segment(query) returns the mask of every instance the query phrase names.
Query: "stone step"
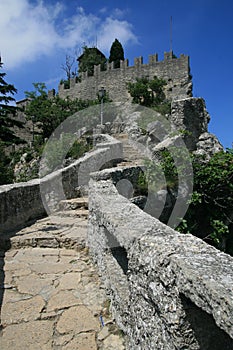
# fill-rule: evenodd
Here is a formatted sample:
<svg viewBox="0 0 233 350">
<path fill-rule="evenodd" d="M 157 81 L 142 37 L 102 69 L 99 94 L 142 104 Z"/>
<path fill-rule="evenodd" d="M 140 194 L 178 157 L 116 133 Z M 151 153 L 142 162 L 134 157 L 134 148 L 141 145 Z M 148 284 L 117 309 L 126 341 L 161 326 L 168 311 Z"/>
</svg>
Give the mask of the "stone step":
<svg viewBox="0 0 233 350">
<path fill-rule="evenodd" d="M 86 244 L 86 229 L 82 229 L 82 231 L 80 227 L 78 234 L 73 233 L 61 234 L 56 236 L 50 232 L 44 233 L 46 232 L 40 232 L 32 234 L 27 234 L 20 236 L 15 236 L 10 239 L 10 245 L 11 249 L 18 249 L 31 247 L 32 248 L 63 248 L 80 250 L 85 248 Z M 1 243 L 1 247 L 6 248 L 9 244 L 9 240 Z"/>
<path fill-rule="evenodd" d="M 127 134 L 117 134 L 119 135 L 115 135 L 115 138 L 122 142 L 123 148 L 123 163 L 127 162 L 127 163 L 122 165 L 122 163 L 118 164 L 119 166 L 139 165 L 143 165 L 143 155 L 131 144 Z M 128 162 L 129 162 L 131 163 L 128 164 Z"/>
<path fill-rule="evenodd" d="M 128 140 L 128 134 L 124 133 L 119 133 L 121 134 L 114 134 L 113 137 L 117 139 L 122 141 L 123 140 L 125 139 Z"/>
<path fill-rule="evenodd" d="M 69 210 L 73 210 L 82 209 L 80 208 L 88 209 L 88 197 L 82 197 L 80 198 L 75 198 L 66 200 L 62 200 L 59 204 L 59 209 L 60 211 Z"/>
<path fill-rule="evenodd" d="M 135 165 L 138 166 L 143 166 L 143 161 L 138 160 L 136 161 L 129 161 L 125 160 L 123 161 L 117 164 L 119 165 L 116 166 L 120 167 L 124 167 L 135 166 Z"/>
<path fill-rule="evenodd" d="M 117 167 L 123 167 L 139 165 L 138 166 L 144 165 L 144 161 L 143 156 L 130 142 L 129 137 L 128 139 L 128 134 L 119 134 L 114 136 L 117 139 L 122 142 L 123 150 L 123 158 L 122 162 L 118 163 Z"/>
<path fill-rule="evenodd" d="M 56 214 L 59 215 L 61 217 L 72 217 L 83 218 L 87 219 L 89 214 L 89 213 L 88 209 L 65 209 L 67 210 L 60 211 Z"/>
<path fill-rule="evenodd" d="M 13 234 L 8 233 L 0 236 L 0 249 L 7 250 L 12 248 L 17 249 L 31 247 L 58 248 L 64 248 L 80 250 L 85 248 L 87 223 L 86 209 L 82 215 L 76 215 L 76 210 L 70 210 L 67 212 L 55 212 L 52 216 L 41 219 L 29 226 L 24 228 Z"/>
</svg>

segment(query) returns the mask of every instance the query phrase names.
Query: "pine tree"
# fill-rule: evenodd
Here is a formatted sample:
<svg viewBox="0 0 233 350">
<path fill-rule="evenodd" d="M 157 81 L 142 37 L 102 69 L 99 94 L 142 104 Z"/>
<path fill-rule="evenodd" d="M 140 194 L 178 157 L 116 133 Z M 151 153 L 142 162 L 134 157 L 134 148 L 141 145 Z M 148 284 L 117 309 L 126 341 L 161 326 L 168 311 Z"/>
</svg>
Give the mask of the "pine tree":
<svg viewBox="0 0 233 350">
<path fill-rule="evenodd" d="M 124 51 L 122 45 L 118 40 L 119 39 L 115 39 L 115 40 L 112 44 L 110 51 L 110 52 L 109 62 L 114 62 L 114 68 L 119 68 L 120 66 L 120 60 L 124 60 Z"/>
<path fill-rule="evenodd" d="M 18 137 L 14 135 L 14 132 L 10 129 L 15 126 L 22 127 L 22 122 L 12 119 L 18 109 L 14 106 L 8 104 L 16 100 L 10 95 L 14 95 L 17 91 L 13 84 L 8 84 L 5 80 L 6 73 L 1 72 L 0 75 L 0 139 L 4 144 L 9 145 L 13 143 L 18 143 L 21 141 Z M 2 69 L 3 64 L 0 56 L 0 68 Z"/>
</svg>

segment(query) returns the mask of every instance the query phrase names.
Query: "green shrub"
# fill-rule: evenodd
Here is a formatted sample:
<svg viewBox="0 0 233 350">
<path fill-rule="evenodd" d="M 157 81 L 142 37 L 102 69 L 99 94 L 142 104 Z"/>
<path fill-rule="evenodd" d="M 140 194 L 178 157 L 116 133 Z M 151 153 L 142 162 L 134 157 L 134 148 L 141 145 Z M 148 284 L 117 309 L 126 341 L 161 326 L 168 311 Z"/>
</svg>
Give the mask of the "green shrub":
<svg viewBox="0 0 233 350">
<path fill-rule="evenodd" d="M 178 228 L 179 232 L 187 232 L 199 237 L 221 250 L 233 255 L 233 215 L 233 154 L 230 152 L 219 152 L 212 156 L 212 158 L 207 162 L 200 161 L 199 157 L 193 157 L 194 183 L 194 190 L 190 201 L 190 205 L 184 219 L 185 220 Z"/>
</svg>

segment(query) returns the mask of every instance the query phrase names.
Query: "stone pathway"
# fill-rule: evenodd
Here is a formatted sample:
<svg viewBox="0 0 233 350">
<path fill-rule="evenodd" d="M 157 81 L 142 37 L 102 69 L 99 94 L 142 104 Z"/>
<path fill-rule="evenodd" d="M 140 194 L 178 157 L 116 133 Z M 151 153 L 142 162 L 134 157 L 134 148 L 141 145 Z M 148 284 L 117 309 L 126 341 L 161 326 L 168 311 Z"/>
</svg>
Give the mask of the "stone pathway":
<svg viewBox="0 0 233 350">
<path fill-rule="evenodd" d="M 144 160 L 145 158 L 141 152 L 139 152 L 139 150 L 134 147 L 133 142 L 129 140 L 128 135 L 129 134 L 125 134 L 121 133 L 123 134 L 118 134 L 113 136 L 120 141 L 122 141 L 121 142 L 123 146 L 123 156 L 124 160 L 120 163 L 119 162 L 118 166 L 129 166 L 136 165 L 141 166 L 139 165 L 144 165 Z M 140 145 L 139 142 L 138 145 Z"/>
<path fill-rule="evenodd" d="M 1 315 L 0 350 L 61 350 L 125 350 L 124 338 L 111 316 L 109 309 L 110 304 L 99 278 L 96 267 L 91 262 L 85 242 L 87 223 L 87 210 L 85 202 L 80 209 L 80 199 L 63 202 L 61 207 L 62 211 L 50 217 L 38 221 L 32 225 L 19 231 L 12 237 L 6 236 L 2 238 L 0 245 L 2 249 L 6 246 L 11 249 L 0 251 L 0 293 Z"/>
</svg>

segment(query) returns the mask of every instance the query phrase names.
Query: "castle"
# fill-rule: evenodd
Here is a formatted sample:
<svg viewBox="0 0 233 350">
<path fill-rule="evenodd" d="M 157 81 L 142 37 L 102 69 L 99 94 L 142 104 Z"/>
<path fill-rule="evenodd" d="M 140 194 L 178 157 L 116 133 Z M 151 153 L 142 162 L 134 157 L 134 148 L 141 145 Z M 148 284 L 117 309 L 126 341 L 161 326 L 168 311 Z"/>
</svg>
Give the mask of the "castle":
<svg viewBox="0 0 233 350">
<path fill-rule="evenodd" d="M 164 88 L 166 97 L 171 100 L 184 99 L 188 97 L 192 97 L 192 77 L 190 73 L 190 69 L 189 56 L 182 54 L 178 58 L 171 52 L 164 52 L 164 60 L 158 61 L 158 54 L 149 55 L 149 60 L 148 64 L 143 64 L 143 56 L 134 59 L 134 65 L 130 67 L 128 59 L 120 62 L 120 68 L 114 68 L 114 62 L 106 62 L 106 70 L 101 71 L 101 64 L 94 66 L 94 72 L 93 76 L 88 76 L 87 72 L 82 72 L 78 80 L 76 77 L 70 79 L 69 84 L 69 88 L 63 83 L 58 85 L 58 95 L 64 99 L 68 97 L 72 99 L 95 100 L 100 89 L 104 87 L 110 99 L 115 102 L 124 102 L 131 101 L 132 98 L 129 93 L 127 87 L 127 83 L 136 81 L 136 78 L 140 78 L 145 77 L 152 80 L 156 76 L 165 80 L 167 83 Z M 31 101 L 26 98 L 16 102 L 17 106 L 21 108 L 23 111 L 17 113 L 17 119 L 25 123 L 25 128 L 22 130 L 15 127 L 14 132 L 18 136 L 27 142 L 31 142 L 33 137 L 32 132 L 33 126 L 31 121 L 27 121 L 23 112 L 27 104 Z M 49 98 L 55 97 L 55 90 L 53 89 L 47 92 Z"/>
<path fill-rule="evenodd" d="M 70 78 L 70 87 L 68 88 L 63 84 L 59 84 L 59 97 L 64 98 L 69 97 L 82 99 L 95 100 L 101 87 L 104 87 L 108 94 L 109 98 L 113 101 L 118 101 L 122 102 L 129 101 L 131 98 L 127 90 L 127 82 L 135 82 L 136 78 L 148 77 L 148 79 L 152 79 L 156 76 L 165 80 L 166 80 L 167 84 L 165 88 L 165 94 L 168 99 L 186 98 L 192 96 L 192 82 L 190 73 L 189 56 L 181 54 L 179 58 L 175 57 L 172 51 L 164 53 L 164 60 L 160 61 L 158 59 L 158 54 L 150 55 L 148 64 L 143 64 L 143 57 L 134 58 L 134 66 L 129 66 L 129 62 L 128 59 L 120 62 L 120 68 L 114 68 L 114 62 L 107 63 L 105 72 L 101 70 L 101 65 L 94 66 L 94 72 L 93 76 L 88 76 L 86 72 L 82 72 L 80 76 L 80 82 L 75 78 Z"/>
<path fill-rule="evenodd" d="M 203 349 L 233 349 L 233 268 L 233 258 L 217 250 L 198 238 L 189 234 L 183 235 L 162 223 L 138 207 L 127 197 L 122 195 L 117 185 L 123 181 L 136 188 L 142 169 L 137 166 L 116 167 L 99 171 L 105 165 L 116 159 L 123 159 L 123 143 L 107 134 L 99 136 L 95 149 L 73 163 L 42 178 L 23 183 L 1 186 L 0 191 L 0 239 L 8 249 L 11 244 L 11 239 L 17 229 L 56 209 L 62 199 L 77 197 L 77 189 L 89 184 L 89 220 L 87 241 L 90 252 L 100 271 L 104 285 L 111 300 L 115 319 L 129 340 L 129 349 L 139 350 L 146 349 L 188 349 L 192 350 Z M 157 55 L 151 55 L 148 64 L 143 64 L 141 57 L 136 59 L 132 67 L 128 67 L 128 60 L 122 61 L 120 67 L 115 69 L 113 64 L 107 64 L 107 71 L 101 71 L 100 66 L 95 66 L 94 75 L 89 77 L 83 72 L 80 83 L 71 78 L 69 90 L 60 84 L 59 91 L 60 97 L 95 99 L 99 89 L 103 86 L 113 101 L 130 101 L 126 83 L 140 77 L 147 77 L 151 80 L 155 75 L 167 81 L 165 95 L 173 100 L 170 119 L 177 128 L 188 132 L 192 137 L 188 145 L 190 149 L 199 151 L 204 148 L 202 144 L 214 137 L 207 132 L 209 118 L 203 99 L 192 97 L 192 86 L 188 56 L 182 55 L 176 59 L 171 52 L 165 54 L 164 60 L 159 63 Z M 29 236 L 28 241 L 32 241 L 33 247 L 44 244 L 43 238 Z M 175 138 L 169 137 L 156 145 L 156 152 L 164 141 L 172 142 Z M 153 135 L 154 129 L 150 129 L 144 137 L 144 141 Z M 50 247 L 59 242 L 51 236 Z M 216 150 L 210 141 L 208 152 Z M 78 230 L 74 229 L 75 239 L 78 235 Z M 159 124 L 153 124 L 155 130 Z"/>
</svg>

